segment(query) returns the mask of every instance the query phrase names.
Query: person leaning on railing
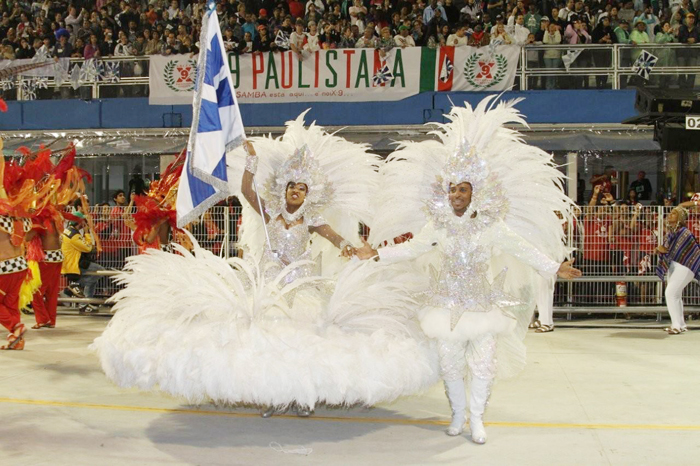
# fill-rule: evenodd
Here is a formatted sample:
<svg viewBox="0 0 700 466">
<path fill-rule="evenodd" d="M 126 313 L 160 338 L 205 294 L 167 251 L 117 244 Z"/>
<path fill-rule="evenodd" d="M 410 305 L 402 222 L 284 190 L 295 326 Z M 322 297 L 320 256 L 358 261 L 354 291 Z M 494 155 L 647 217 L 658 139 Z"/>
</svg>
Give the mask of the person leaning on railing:
<svg viewBox="0 0 700 466">
<path fill-rule="evenodd" d="M 694 45 L 700 43 L 700 32 L 696 26 L 696 18 L 694 13 L 688 12 L 685 17 L 685 24 L 680 27 L 678 38 L 680 43 Z M 677 50 L 677 58 L 679 66 L 692 67 L 698 65 L 698 53 L 700 53 L 700 48 L 692 47 L 684 47 Z M 694 88 L 696 74 L 679 75 L 679 88 Z"/>
<path fill-rule="evenodd" d="M 557 48 L 550 48 L 552 49 L 545 50 L 543 56 L 545 67 L 549 69 L 556 69 L 561 67 L 561 50 Z M 548 45 L 557 45 L 561 44 L 562 37 L 558 27 L 555 23 L 550 23 L 547 31 L 545 31 L 543 38 L 543 44 Z M 545 87 L 549 90 L 557 88 L 557 77 L 553 76 L 547 76 Z"/>
<path fill-rule="evenodd" d="M 610 24 L 610 20 L 608 16 L 604 16 L 600 20 L 598 24 L 591 33 L 592 43 L 596 44 L 609 46 L 617 42 L 617 37 L 613 29 Z M 604 50 L 595 52 L 592 57 L 594 66 L 600 68 L 609 68 L 612 63 L 612 50 Z M 596 88 L 601 89 L 606 87 L 608 80 L 608 74 L 596 75 Z"/>
<path fill-rule="evenodd" d="M 660 29 L 655 33 L 654 42 L 661 45 L 676 42 L 676 38 L 673 34 L 671 25 L 667 20 L 660 24 Z M 658 58 L 657 66 L 658 68 L 675 66 L 675 56 L 672 50 L 663 47 L 655 48 L 655 53 Z M 663 89 L 670 83 L 671 75 L 662 75 L 660 78 L 660 84 Z"/>
</svg>

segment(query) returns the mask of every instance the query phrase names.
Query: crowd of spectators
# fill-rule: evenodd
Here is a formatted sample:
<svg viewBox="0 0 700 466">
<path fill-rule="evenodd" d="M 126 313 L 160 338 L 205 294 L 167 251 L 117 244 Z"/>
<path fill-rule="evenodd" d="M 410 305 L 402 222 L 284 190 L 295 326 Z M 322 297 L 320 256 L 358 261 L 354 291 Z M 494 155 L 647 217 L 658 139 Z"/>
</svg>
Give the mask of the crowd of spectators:
<svg viewBox="0 0 700 466">
<path fill-rule="evenodd" d="M 345 0 L 218 0 L 216 7 L 227 50 L 237 53 L 293 49 L 302 59 L 306 53 L 321 49 L 361 47 L 387 50 L 394 47 L 430 46 L 483 46 L 491 44 L 560 44 L 665 43 L 676 42 L 694 44 L 699 38 L 695 22 L 695 11 L 699 0 L 439 0 Z M 57 57 L 93 58 L 107 56 L 136 56 L 162 54 L 195 53 L 197 49 L 202 17 L 207 7 L 208 0 L 0 0 L 0 40 L 2 47 L 0 59 L 31 58 L 38 54 Z M 544 61 L 554 67 L 560 59 L 560 51 L 545 54 Z M 678 61 L 692 60 L 692 55 L 678 55 Z"/>
</svg>

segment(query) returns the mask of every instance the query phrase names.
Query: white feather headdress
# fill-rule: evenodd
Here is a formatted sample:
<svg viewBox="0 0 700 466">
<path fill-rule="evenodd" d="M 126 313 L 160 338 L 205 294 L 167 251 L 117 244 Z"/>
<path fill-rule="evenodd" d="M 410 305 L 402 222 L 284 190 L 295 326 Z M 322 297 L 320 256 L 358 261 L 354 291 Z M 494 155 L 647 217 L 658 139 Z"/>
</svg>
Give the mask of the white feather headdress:
<svg viewBox="0 0 700 466">
<path fill-rule="evenodd" d="M 335 134 L 329 133 L 315 123 L 305 126 L 306 110 L 294 120 L 287 122 L 285 134 L 274 139 L 270 136 L 251 138 L 260 160 L 256 176 L 260 193 L 268 211 L 274 215 L 284 209 L 286 188 L 289 182 L 304 182 L 309 188 L 303 207 L 305 216 L 322 216 L 332 228 L 345 238 L 351 240 L 357 235 L 357 222 L 368 224 L 372 219 L 371 202 L 377 188 L 379 156 L 368 153 L 369 145 L 350 142 Z M 229 184 L 233 192 L 239 195 L 246 154 L 242 147 L 230 152 L 227 158 Z M 259 242 L 263 234 L 256 228 L 262 224 L 251 211 L 247 219 L 244 211 L 244 235 L 242 241 L 254 249 L 253 243 Z M 249 219 L 254 219 L 255 225 L 248 224 Z"/>
<path fill-rule="evenodd" d="M 511 229 L 540 249 L 557 258 L 563 257 L 566 251 L 562 243 L 563 230 L 556 212 L 561 212 L 568 219 L 573 203 L 563 192 L 563 174 L 554 166 L 551 155 L 537 148 L 524 143 L 519 132 L 505 127 L 506 123 L 527 125 L 515 106 L 521 99 L 497 102 L 497 96 L 484 98 L 474 109 L 467 103 L 462 107 L 454 107 L 447 116 L 450 122 L 438 125 L 433 133 L 440 141 L 403 142 L 380 169 L 381 188 L 369 241 L 375 246 L 408 232 L 418 233 L 429 220 L 447 221 L 456 218 L 448 201 L 448 190 L 450 183 L 471 182 L 473 189 L 469 212 L 478 212 L 477 218 L 485 224 L 503 219 Z"/>
</svg>

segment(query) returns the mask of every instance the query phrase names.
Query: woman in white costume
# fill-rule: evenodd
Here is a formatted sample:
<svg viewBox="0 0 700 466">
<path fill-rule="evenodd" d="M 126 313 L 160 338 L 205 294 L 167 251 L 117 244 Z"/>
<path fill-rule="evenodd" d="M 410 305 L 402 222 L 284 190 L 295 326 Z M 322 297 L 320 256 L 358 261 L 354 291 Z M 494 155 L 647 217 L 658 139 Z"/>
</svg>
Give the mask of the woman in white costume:
<svg viewBox="0 0 700 466">
<path fill-rule="evenodd" d="M 320 403 L 335 405 L 372 405 L 428 388 L 438 377 L 436 352 L 413 321 L 411 292 L 415 285 L 408 276 L 394 282 L 377 280 L 381 266 L 355 260 L 339 264 L 337 247 L 352 252 L 344 237 L 359 242 L 358 222 L 369 219 L 369 201 L 376 182 L 376 157 L 366 153 L 366 148 L 330 134 L 313 125 L 304 128 L 303 115 L 291 123 L 282 138 L 256 138 L 248 150 L 259 155 L 247 155 L 244 146 L 228 154 L 229 180 L 234 180 L 233 192 L 242 192 L 268 221 L 271 249 L 267 246 L 260 216 L 245 205 L 243 231 L 244 259 L 223 260 L 195 244 L 192 254 L 176 245 L 177 255 L 154 251 L 129 259 L 128 272 L 118 278 L 127 287 L 115 295 L 115 317 L 94 344 L 106 375 L 120 386 L 158 389 L 195 403 L 249 404 L 281 408 L 295 403 L 304 414 Z M 253 171 L 261 181 L 261 205 L 251 191 Z M 327 276 L 336 265 L 333 279 L 318 277 L 320 261 Z M 312 248 L 335 250 L 314 259 Z M 316 240 L 316 232 L 328 238 Z"/>
<path fill-rule="evenodd" d="M 407 231 L 420 233 L 407 243 L 376 250 L 368 244 L 357 250 L 358 256 L 389 264 L 419 257 L 435 250 L 437 261 L 431 266 L 433 291 L 420 312 L 421 325 L 426 335 L 438 341 L 441 374 L 452 409 L 452 421 L 447 431 L 448 435 L 459 435 L 465 426 L 467 405 L 464 382 L 466 365 L 471 375 L 470 424 L 472 441 L 481 444 L 486 441 L 483 416 L 495 375 L 512 376 L 525 362 L 525 349 L 522 341 L 532 310 L 534 275 L 572 277 L 581 274 L 568 263 L 558 264 L 541 251 L 551 249 L 555 257 L 560 254 L 562 229 L 555 210 L 568 216 L 572 202 L 560 190 L 561 175 L 552 164 L 551 156 L 520 141 L 518 133 L 502 126 L 509 122 L 525 123 L 510 103 L 500 103 L 493 109 L 487 109 L 493 98 L 486 98 L 475 108 L 454 108 L 448 117 L 451 121 L 435 132 L 442 140 L 402 144 L 381 169 L 383 190 L 369 242 L 376 245 Z"/>
</svg>

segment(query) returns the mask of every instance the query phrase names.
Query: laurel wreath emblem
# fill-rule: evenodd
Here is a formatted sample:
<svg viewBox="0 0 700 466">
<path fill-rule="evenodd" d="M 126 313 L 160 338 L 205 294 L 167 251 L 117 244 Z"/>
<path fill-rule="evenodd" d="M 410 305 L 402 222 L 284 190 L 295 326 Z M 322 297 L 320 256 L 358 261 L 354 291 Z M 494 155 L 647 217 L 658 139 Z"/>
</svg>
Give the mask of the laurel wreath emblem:
<svg viewBox="0 0 700 466">
<path fill-rule="evenodd" d="M 469 84 L 475 87 L 486 89 L 496 85 L 502 81 L 506 75 L 507 71 L 507 58 L 502 54 L 495 54 L 496 66 L 496 71 L 491 81 L 486 84 L 478 84 L 476 81 L 476 76 L 477 72 L 475 68 L 479 59 L 485 54 L 481 53 L 474 53 L 465 61 L 464 71 L 464 75 Z"/>
<path fill-rule="evenodd" d="M 165 82 L 168 87 L 175 92 L 188 92 L 193 90 L 195 86 L 196 78 L 196 61 L 192 59 L 187 61 L 188 65 L 192 66 L 195 74 L 193 77 L 191 85 L 184 88 L 176 86 L 176 77 L 174 73 L 179 62 L 178 60 L 172 60 L 168 62 L 165 66 L 163 71 L 164 77 Z"/>
</svg>

